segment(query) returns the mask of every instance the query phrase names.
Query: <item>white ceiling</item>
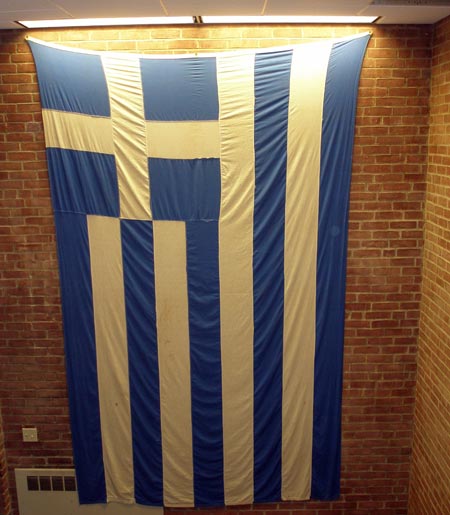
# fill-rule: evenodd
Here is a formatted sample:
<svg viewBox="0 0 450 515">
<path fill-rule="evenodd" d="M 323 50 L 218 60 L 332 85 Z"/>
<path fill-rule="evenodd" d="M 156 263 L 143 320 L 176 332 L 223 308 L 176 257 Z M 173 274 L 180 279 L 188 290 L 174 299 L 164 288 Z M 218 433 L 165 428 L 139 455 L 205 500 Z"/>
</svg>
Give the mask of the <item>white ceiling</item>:
<svg viewBox="0 0 450 515">
<path fill-rule="evenodd" d="M 450 15 L 450 1 L 438 0 L 324 0 L 320 1 L 302 0 L 137 0 L 0 0 L 0 29 L 9 29 L 19 27 L 14 22 L 18 20 L 26 20 L 76 18 L 148 17 L 156 16 L 231 15 L 371 15 L 379 16 L 378 24 L 432 24 Z"/>
</svg>

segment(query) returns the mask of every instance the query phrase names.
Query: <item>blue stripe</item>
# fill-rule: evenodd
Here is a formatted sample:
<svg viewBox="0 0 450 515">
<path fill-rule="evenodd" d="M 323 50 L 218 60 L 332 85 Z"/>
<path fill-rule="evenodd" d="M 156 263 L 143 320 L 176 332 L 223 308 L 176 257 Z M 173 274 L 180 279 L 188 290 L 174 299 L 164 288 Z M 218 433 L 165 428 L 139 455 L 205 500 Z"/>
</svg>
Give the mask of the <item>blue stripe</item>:
<svg viewBox="0 0 450 515">
<path fill-rule="evenodd" d="M 86 217 L 82 215 L 55 213 L 55 220 L 57 236 L 63 318 L 67 376 L 74 458 L 75 463 L 80 503 L 106 503 L 106 492 L 101 435 L 97 369 L 89 247 Z"/>
<path fill-rule="evenodd" d="M 177 59 L 141 59 L 141 68 L 144 98 L 145 120 L 169 121 L 192 120 L 217 120 L 219 111 L 218 92 L 216 73 L 216 57 L 192 57 Z"/>
<path fill-rule="evenodd" d="M 220 303 L 218 251 L 218 222 L 187 222 L 186 227 L 189 319 L 192 419 L 193 463 L 194 467 L 194 498 L 196 506 L 215 506 L 224 504 L 223 456 L 222 400 L 220 334 Z"/>
<path fill-rule="evenodd" d="M 292 51 L 257 54 L 255 65 L 255 189 L 253 270 L 254 280 L 254 502 L 278 501 L 281 497 L 282 371 L 284 289 L 284 246 L 287 134 L 290 75 Z"/>
<path fill-rule="evenodd" d="M 42 108 L 108 117 L 110 116 L 110 108 L 107 84 L 100 55 L 85 54 L 51 47 L 29 41 L 35 61 L 39 82 Z"/>
<path fill-rule="evenodd" d="M 47 148 L 47 155 L 52 196 L 54 210 L 106 216 L 119 216 L 119 197 L 117 176 L 114 156 L 111 155 L 54 148 Z"/>
<path fill-rule="evenodd" d="M 155 293 L 153 250 L 153 227 L 151 222 L 141 221 L 121 220 L 123 267 L 127 324 L 130 388 L 131 417 L 132 423 L 134 479 L 135 483 L 135 498 L 138 503 L 149 505 L 163 505 L 162 458 L 158 355 L 156 326 Z"/>
<path fill-rule="evenodd" d="M 154 220 L 218 220 L 220 208 L 221 187 L 220 166 L 220 160 L 215 158 L 195 159 L 188 160 L 184 159 L 170 159 L 150 158 L 148 163 L 151 188 L 151 207 Z"/>
<path fill-rule="evenodd" d="M 340 422 L 342 383 L 342 371 L 346 265 L 348 210 L 356 105 L 360 69 L 369 36 L 335 44 L 332 49 L 328 69 L 325 88 L 322 136 L 319 204 L 319 215 L 316 300 L 316 332 L 313 448 L 312 459 L 312 498 L 330 500 L 339 498 L 340 462 L 340 441 L 341 435 Z"/>
</svg>

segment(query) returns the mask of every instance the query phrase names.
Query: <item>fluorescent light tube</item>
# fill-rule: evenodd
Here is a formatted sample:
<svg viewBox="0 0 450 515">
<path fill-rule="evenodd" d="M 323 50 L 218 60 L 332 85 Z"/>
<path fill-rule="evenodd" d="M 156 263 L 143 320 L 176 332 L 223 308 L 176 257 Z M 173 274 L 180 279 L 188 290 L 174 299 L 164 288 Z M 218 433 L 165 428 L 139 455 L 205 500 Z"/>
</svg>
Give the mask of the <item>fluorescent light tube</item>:
<svg viewBox="0 0 450 515">
<path fill-rule="evenodd" d="M 78 27 L 101 26 L 136 25 L 153 25 L 194 24 L 194 17 L 189 16 L 179 17 L 163 16 L 159 17 L 110 18 L 77 19 L 73 18 L 46 20 L 38 20 L 20 21 L 16 22 L 27 28 L 61 28 Z M 307 24 L 312 23 L 331 24 L 335 23 L 352 24 L 358 23 L 363 24 L 372 23 L 379 17 L 375 16 L 202 16 L 201 18 L 203 23 L 221 24 L 266 24 L 270 23 L 279 24 Z"/>
<path fill-rule="evenodd" d="M 162 16 L 160 17 L 145 17 L 123 18 L 103 18 L 81 19 L 70 18 L 64 19 L 42 20 L 17 21 L 26 28 L 55 28 L 78 27 L 101 26 L 128 25 L 151 25 L 155 24 L 159 25 L 186 24 L 193 24 L 193 18 L 189 16 L 181 17 L 176 17 Z"/>
<path fill-rule="evenodd" d="M 308 24 L 313 23 L 326 24 L 330 23 L 331 24 L 339 23 L 346 24 L 353 24 L 357 23 L 362 24 L 373 23 L 379 16 L 267 16 L 202 16 L 203 23 L 226 24 L 236 24 L 240 23 L 245 24 L 264 24 L 268 23 L 281 24 Z"/>
</svg>

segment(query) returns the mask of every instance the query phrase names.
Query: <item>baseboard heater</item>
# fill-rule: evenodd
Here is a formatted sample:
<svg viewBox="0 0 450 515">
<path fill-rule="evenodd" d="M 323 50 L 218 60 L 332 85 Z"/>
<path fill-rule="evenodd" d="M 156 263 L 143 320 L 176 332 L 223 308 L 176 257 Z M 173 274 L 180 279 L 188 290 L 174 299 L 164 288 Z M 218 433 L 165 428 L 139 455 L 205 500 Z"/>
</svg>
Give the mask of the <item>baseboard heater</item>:
<svg viewBox="0 0 450 515">
<path fill-rule="evenodd" d="M 75 473 L 73 469 L 36 469 L 15 469 L 15 473 L 19 510 L 19 515 L 163 515 L 163 509 L 136 505 L 127 505 L 114 503 L 90 505 L 79 505 Z"/>
</svg>

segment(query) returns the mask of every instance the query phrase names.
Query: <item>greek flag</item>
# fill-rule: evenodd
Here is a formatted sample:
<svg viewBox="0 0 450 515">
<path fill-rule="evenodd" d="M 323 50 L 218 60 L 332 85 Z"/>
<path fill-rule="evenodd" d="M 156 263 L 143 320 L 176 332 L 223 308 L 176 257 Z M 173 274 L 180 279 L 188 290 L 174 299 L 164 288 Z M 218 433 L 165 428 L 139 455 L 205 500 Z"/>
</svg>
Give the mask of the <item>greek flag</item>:
<svg viewBox="0 0 450 515">
<path fill-rule="evenodd" d="M 360 70 L 369 35 L 273 49 L 189 56 L 148 56 L 82 51 L 30 40 L 38 73 L 58 249 L 73 447 L 80 503 L 124 502 L 177 507 L 235 505 L 309 499 L 336 499 L 339 495 L 340 457 L 340 424 L 348 203 L 356 101 Z"/>
</svg>

